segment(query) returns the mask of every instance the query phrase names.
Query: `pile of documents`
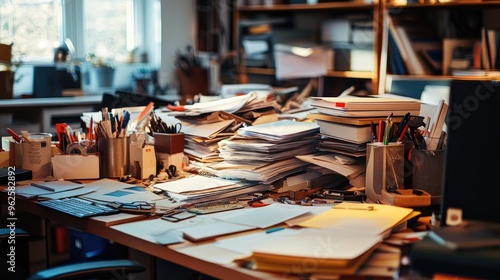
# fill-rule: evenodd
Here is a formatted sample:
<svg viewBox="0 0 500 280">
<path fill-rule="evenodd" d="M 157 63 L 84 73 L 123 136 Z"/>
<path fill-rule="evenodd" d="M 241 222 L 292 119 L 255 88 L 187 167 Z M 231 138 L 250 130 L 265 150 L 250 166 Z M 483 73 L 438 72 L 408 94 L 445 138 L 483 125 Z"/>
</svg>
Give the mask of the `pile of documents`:
<svg viewBox="0 0 500 280">
<path fill-rule="evenodd" d="M 264 241 L 252 248 L 252 255 L 248 258 L 253 269 L 284 273 L 305 274 L 322 274 L 349 275 L 356 273 L 362 265 L 372 254 L 396 226 L 414 216 L 413 209 L 387 205 L 343 202 L 298 224 L 302 228 L 281 233 L 272 233 L 272 235 L 282 234 L 271 242 Z"/>
<path fill-rule="evenodd" d="M 196 175 L 172 181 L 157 184 L 154 186 L 167 192 L 169 196 L 178 202 L 185 203 L 199 203 L 208 201 L 212 201 L 236 197 L 240 196 L 244 196 L 250 193 L 266 191 L 272 189 L 272 185 L 260 184 L 253 182 L 242 182 L 235 180 L 228 180 L 215 177 L 208 177 L 200 175 Z"/>
<path fill-rule="evenodd" d="M 182 126 L 182 130 L 185 135 L 185 142 L 184 153 L 192 160 L 205 163 L 222 161 L 224 159 L 219 156 L 218 142 L 234 135 L 238 128 L 240 128 L 246 121 L 230 113 L 222 111 L 217 111 L 212 113 L 191 117 L 187 117 L 177 116 L 178 121 Z"/>
<path fill-rule="evenodd" d="M 273 245 L 265 244 L 254 248 L 251 258 L 251 268 L 258 270 L 287 273 L 297 273 L 301 274 L 312 273 L 326 273 L 347 275 L 354 274 L 363 263 L 372 253 L 383 239 L 379 236 L 351 232 L 347 234 L 341 231 L 334 231 L 322 229 L 302 229 L 296 234 L 284 236 L 278 240 L 274 240 Z"/>
<path fill-rule="evenodd" d="M 231 136 L 243 125 L 251 125 L 254 120 L 263 115 L 274 113 L 279 109 L 276 101 L 272 99 L 269 91 L 254 91 L 245 95 L 232 97 L 189 105 L 185 105 L 182 111 L 167 111 L 164 109 L 156 114 L 162 115 L 162 119 L 168 119 L 173 117 L 182 124 L 182 131 L 185 135 L 185 154 L 192 160 L 205 163 L 218 162 L 224 160 L 219 155 L 218 142 Z"/>
<path fill-rule="evenodd" d="M 309 164 L 294 158 L 298 155 L 310 154 L 316 152 L 316 147 L 319 136 L 318 134 L 319 128 L 316 123 L 310 122 L 297 122 L 289 120 L 282 120 L 280 121 L 247 127 L 240 128 L 235 135 L 225 140 L 219 142 L 220 155 L 225 161 L 210 166 L 210 172 L 214 173 L 217 177 L 225 178 L 255 181 L 267 184 L 273 182 L 286 176 L 300 171 L 304 171 Z"/>
<path fill-rule="evenodd" d="M 185 105 L 182 107 L 183 111 L 171 111 L 166 108 L 162 109 L 162 112 L 172 116 L 198 116 L 211 113 L 218 111 L 222 111 L 234 114 L 238 116 L 252 121 L 261 115 L 270 113 L 271 112 L 275 113 L 279 106 L 276 101 L 272 98 L 272 94 L 268 91 L 252 91 L 245 95 L 237 96 L 205 102 L 197 103 L 190 105 Z"/>
</svg>

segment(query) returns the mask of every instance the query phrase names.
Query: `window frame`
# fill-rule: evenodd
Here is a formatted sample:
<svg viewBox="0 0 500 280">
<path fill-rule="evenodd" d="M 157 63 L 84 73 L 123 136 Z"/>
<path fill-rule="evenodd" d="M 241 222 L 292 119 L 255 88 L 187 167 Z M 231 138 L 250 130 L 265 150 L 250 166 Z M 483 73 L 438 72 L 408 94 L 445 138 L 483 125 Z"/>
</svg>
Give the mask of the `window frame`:
<svg viewBox="0 0 500 280">
<path fill-rule="evenodd" d="M 134 44 L 140 53 L 146 52 L 149 57 L 149 62 L 158 66 L 161 60 L 158 56 L 158 51 L 155 50 L 154 29 L 154 23 L 155 17 L 149 17 L 145 14 L 153 14 L 155 2 L 160 2 L 160 0 L 133 0 L 133 15 L 134 19 L 133 26 L 133 34 L 128 34 L 132 36 L 127 44 L 130 49 Z M 83 59 L 86 55 L 84 37 L 83 23 L 84 19 L 83 12 L 83 1 L 61 0 L 62 8 L 62 20 L 61 41 L 64 38 L 70 38 L 75 48 L 75 52 L 74 56 Z M 153 27 L 148 29 L 148 26 Z"/>
</svg>

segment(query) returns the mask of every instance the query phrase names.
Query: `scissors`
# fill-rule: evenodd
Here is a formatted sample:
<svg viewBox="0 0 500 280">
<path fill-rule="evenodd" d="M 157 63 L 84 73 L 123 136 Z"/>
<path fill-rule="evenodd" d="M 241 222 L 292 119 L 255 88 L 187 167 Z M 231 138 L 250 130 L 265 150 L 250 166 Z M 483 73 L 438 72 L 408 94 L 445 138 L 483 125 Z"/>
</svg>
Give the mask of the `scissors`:
<svg viewBox="0 0 500 280">
<path fill-rule="evenodd" d="M 176 175 L 176 167 L 175 165 L 171 165 L 165 170 L 168 175 L 168 179 L 171 179 L 175 177 Z"/>
<path fill-rule="evenodd" d="M 182 124 L 181 123 L 177 123 L 172 125 L 167 125 L 166 133 L 171 133 L 173 134 L 180 133 L 182 126 Z"/>
</svg>

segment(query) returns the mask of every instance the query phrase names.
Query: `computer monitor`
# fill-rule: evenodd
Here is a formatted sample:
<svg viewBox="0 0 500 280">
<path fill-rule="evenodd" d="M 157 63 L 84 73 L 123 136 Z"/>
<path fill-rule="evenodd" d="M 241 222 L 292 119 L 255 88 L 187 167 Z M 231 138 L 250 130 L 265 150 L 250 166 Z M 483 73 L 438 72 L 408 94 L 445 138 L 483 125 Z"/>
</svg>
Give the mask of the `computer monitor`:
<svg viewBox="0 0 500 280">
<path fill-rule="evenodd" d="M 496 125 L 500 125 L 500 81 L 453 80 L 450 84 L 450 97 L 448 115 L 446 120 L 447 126 L 447 140 L 445 150 L 445 155 L 441 212 L 441 225 L 453 225 L 459 216 L 464 220 L 491 222 L 500 223 L 500 186 L 498 182 L 500 177 L 500 141 L 497 137 Z"/>
<path fill-rule="evenodd" d="M 77 89 L 81 87 L 80 78 L 80 72 L 79 67 L 75 67 L 75 75 L 69 73 L 66 67 L 61 67 L 53 65 L 35 65 L 33 68 L 33 97 L 61 97 L 63 89 Z"/>
</svg>

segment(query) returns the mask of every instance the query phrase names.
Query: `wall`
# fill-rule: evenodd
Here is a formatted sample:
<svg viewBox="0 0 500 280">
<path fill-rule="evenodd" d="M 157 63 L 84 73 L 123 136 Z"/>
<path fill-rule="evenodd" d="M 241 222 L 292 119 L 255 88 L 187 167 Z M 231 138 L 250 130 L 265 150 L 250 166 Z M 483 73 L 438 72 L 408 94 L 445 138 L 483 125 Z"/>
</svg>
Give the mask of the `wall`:
<svg viewBox="0 0 500 280">
<path fill-rule="evenodd" d="M 195 45 L 195 38 L 196 34 L 195 30 L 196 24 L 196 16 L 195 18 L 196 5 L 195 0 L 185 0 L 181 1 L 177 0 L 161 0 L 162 35 L 161 38 L 162 42 L 160 76 L 160 83 L 163 85 L 175 81 L 175 54 L 176 50 L 184 51 L 187 45 Z"/>
</svg>

